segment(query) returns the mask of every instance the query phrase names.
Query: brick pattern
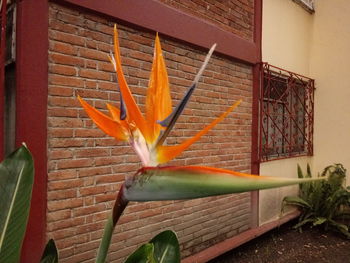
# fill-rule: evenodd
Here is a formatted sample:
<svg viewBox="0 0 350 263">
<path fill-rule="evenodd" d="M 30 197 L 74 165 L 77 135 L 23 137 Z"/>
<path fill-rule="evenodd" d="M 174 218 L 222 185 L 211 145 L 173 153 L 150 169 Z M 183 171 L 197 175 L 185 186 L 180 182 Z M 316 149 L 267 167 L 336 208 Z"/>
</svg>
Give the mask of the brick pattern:
<svg viewBox="0 0 350 263">
<path fill-rule="evenodd" d="M 101 110 L 105 109 L 105 103 L 109 102 L 119 105 L 119 99 L 114 72 L 107 58 L 107 54 L 112 47 L 112 22 L 94 15 L 76 11 L 50 2 L 49 20 L 48 155 L 48 201 L 47 228 L 48 238 L 55 238 L 60 252 L 60 262 L 94 262 L 96 251 L 100 241 L 105 220 L 112 206 L 118 190 L 126 175 L 132 175 L 140 166 L 140 162 L 129 146 L 104 135 L 89 119 L 80 106 L 76 98 L 78 94 Z M 238 99 L 243 98 L 244 101 L 239 108 L 212 131 L 178 158 L 170 163 L 174 165 L 205 165 L 242 171 L 250 171 L 252 87 L 252 76 L 250 67 L 223 57 L 214 56 L 188 106 L 168 141 L 169 144 L 178 143 L 196 133 Z M 110 262 L 122 262 L 136 247 L 161 231 L 167 229 L 175 230 L 181 242 L 182 256 L 186 257 L 249 228 L 250 212 L 250 193 L 239 194 L 185 201 L 130 203 L 116 229 L 109 255 Z M 119 30 L 123 68 L 130 87 L 138 103 L 143 110 L 153 52 L 154 33 L 145 32 L 119 25 Z M 161 36 L 161 41 L 168 70 L 174 104 L 178 101 L 191 83 L 206 54 L 201 51 Z"/>
<path fill-rule="evenodd" d="M 247 40 L 253 40 L 254 14 L 254 0 L 193 0 L 189 1 L 185 0 L 160 0 L 161 2 L 193 15 L 217 25 L 223 29 L 241 37 Z"/>
</svg>

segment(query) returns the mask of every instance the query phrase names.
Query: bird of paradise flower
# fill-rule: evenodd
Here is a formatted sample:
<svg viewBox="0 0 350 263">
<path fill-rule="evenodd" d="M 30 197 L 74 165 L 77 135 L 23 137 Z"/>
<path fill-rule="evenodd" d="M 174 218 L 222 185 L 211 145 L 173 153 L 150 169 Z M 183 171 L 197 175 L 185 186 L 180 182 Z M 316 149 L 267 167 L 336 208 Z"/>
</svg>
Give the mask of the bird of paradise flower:
<svg viewBox="0 0 350 263">
<path fill-rule="evenodd" d="M 127 84 L 122 68 L 117 28 L 114 26 L 114 54 L 110 54 L 109 58 L 115 69 L 120 91 L 120 109 L 108 104 L 109 116 L 97 110 L 79 97 L 77 97 L 88 115 L 102 131 L 120 141 L 125 141 L 129 143 L 141 160 L 143 167 L 136 172 L 134 176 L 127 178 L 120 189 L 111 214 L 105 227 L 96 262 L 105 262 L 113 230 L 129 201 L 181 200 L 248 191 L 284 186 L 306 182 L 315 179 L 297 179 L 257 176 L 218 168 L 198 166 L 171 166 L 159 167 L 158 164 L 163 164 L 175 158 L 221 121 L 240 104 L 241 100 L 237 101 L 216 119 L 193 137 L 178 145 L 166 146 L 164 142 L 181 114 L 198 84 L 200 78 L 214 50 L 216 45 L 212 46 L 192 84 L 176 107 L 172 109 L 168 77 L 158 34 L 155 40 L 155 49 L 146 100 L 146 111 L 144 117 L 137 105 Z"/>
</svg>

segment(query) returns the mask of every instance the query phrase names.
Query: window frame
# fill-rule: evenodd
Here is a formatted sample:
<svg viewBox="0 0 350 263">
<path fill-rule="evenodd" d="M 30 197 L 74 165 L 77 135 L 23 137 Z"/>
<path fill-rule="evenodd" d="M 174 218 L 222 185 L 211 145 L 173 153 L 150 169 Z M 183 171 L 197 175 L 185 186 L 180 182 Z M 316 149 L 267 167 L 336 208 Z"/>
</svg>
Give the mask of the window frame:
<svg viewBox="0 0 350 263">
<path fill-rule="evenodd" d="M 262 162 L 304 156 L 313 156 L 313 133 L 314 111 L 314 79 L 309 78 L 304 76 L 266 63 L 262 63 L 260 69 L 261 79 L 259 99 L 259 161 Z M 300 113 L 302 111 L 302 118 Z"/>
</svg>

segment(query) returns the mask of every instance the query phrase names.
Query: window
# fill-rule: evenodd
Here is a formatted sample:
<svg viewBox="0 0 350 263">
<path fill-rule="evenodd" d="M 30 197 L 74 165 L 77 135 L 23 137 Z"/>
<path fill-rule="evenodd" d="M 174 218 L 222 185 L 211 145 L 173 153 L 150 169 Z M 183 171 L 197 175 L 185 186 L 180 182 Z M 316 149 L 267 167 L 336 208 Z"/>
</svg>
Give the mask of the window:
<svg viewBox="0 0 350 263">
<path fill-rule="evenodd" d="M 5 156 L 15 150 L 15 139 L 16 105 L 16 81 L 15 77 L 16 73 L 16 60 L 15 45 L 16 37 L 15 39 L 16 31 L 15 32 L 16 24 L 16 6 L 15 1 L 7 1 L 6 12 L 6 19 L 3 18 L 6 23 L 6 26 L 4 25 L 6 32 L 6 36 L 1 40 L 5 42 L 6 47 L 4 48 L 5 52 L 4 61 L 4 105 L 3 104 L 4 110 L 4 150 Z"/>
<path fill-rule="evenodd" d="M 313 131 L 313 116 L 314 94 L 314 80 L 270 65 L 266 63 L 262 63 L 262 86 L 260 100 L 260 161 L 265 161 L 290 157 L 308 155 L 312 155 L 313 151 L 313 145 L 312 141 Z"/>
</svg>

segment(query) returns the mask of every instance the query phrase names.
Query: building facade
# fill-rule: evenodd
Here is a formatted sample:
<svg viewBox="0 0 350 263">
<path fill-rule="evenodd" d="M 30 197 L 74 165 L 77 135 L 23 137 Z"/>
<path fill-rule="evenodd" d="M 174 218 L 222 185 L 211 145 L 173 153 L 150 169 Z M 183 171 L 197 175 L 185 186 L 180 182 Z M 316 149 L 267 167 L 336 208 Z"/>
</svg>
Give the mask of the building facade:
<svg viewBox="0 0 350 263">
<path fill-rule="evenodd" d="M 128 146 L 104 135 L 86 115 L 77 100 L 78 94 L 99 109 L 104 109 L 107 102 L 119 106 L 119 95 L 113 68 L 106 57 L 113 48 L 113 25 L 118 24 L 123 68 L 127 81 L 139 105 L 143 108 L 152 59 L 155 34 L 159 33 L 169 76 L 171 95 L 175 105 L 189 87 L 211 45 L 217 42 L 217 48 L 189 104 L 169 140 L 169 144 L 179 143 L 195 134 L 238 99 L 243 99 L 241 106 L 206 136 L 170 165 L 205 165 L 258 174 L 296 178 L 296 166 L 310 164 L 314 172 L 320 171 L 326 165 L 339 162 L 350 168 L 347 133 L 350 124 L 346 117 L 348 110 L 347 70 L 350 61 L 347 49 L 350 39 L 348 12 L 350 7 L 346 0 L 329 1 L 321 0 L 312 5 L 312 1 L 273 0 L 191 1 L 151 0 L 144 1 L 76 0 L 23 0 L 2 2 L 1 17 L 2 29 L 1 34 L 0 97 L 4 106 L 0 111 L 0 127 L 3 131 L 0 138 L 1 157 L 25 141 L 35 159 L 35 180 L 30 217 L 22 255 L 22 262 L 38 262 L 44 245 L 49 238 L 55 238 L 60 254 L 60 262 L 93 262 L 106 218 L 125 176 L 133 174 L 141 165 Z M 185 201 L 133 203 L 129 205 L 117 226 L 109 254 L 108 262 L 121 262 L 138 246 L 166 228 L 174 230 L 179 238 L 184 262 L 205 262 L 265 232 L 297 215 L 293 210 L 281 217 L 280 213 L 281 201 L 284 196 L 297 193 L 297 186 L 277 189 Z"/>
</svg>

